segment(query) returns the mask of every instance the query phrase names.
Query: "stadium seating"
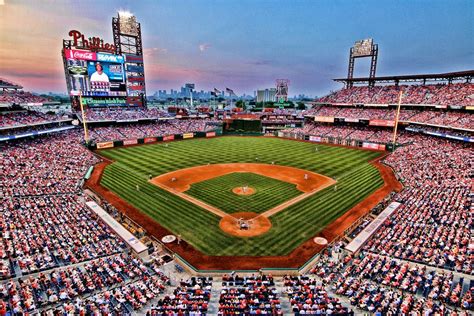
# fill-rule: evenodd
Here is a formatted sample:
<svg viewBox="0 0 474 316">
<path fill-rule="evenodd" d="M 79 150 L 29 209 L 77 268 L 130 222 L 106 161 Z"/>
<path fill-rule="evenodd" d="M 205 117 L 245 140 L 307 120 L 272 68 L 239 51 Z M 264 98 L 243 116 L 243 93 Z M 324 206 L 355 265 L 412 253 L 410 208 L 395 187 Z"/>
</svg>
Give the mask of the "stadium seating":
<svg viewBox="0 0 474 316">
<path fill-rule="evenodd" d="M 322 284 L 315 279 L 308 276 L 284 276 L 283 280 L 288 294 L 294 315 L 318 314 L 320 315 L 335 314 L 354 315 L 353 311 L 346 307 L 342 306 L 339 299 L 329 295 Z"/>
<path fill-rule="evenodd" d="M 24 125 L 38 124 L 57 121 L 69 118 L 66 116 L 51 114 L 47 114 L 35 111 L 15 111 L 17 112 L 12 112 L 4 114 L 0 113 L 0 127 L 5 128 L 10 127 L 14 127 Z"/>
<path fill-rule="evenodd" d="M 390 200 L 403 203 L 381 226 L 357 255 L 340 255 L 343 244 L 337 244 L 324 253 L 308 275 L 275 278 L 269 275 L 255 276 L 225 275 L 213 310 L 220 315 L 237 314 L 285 314 L 284 303 L 291 306 L 289 311 L 295 314 L 356 314 L 361 311 L 385 314 L 429 314 L 460 315 L 473 309 L 474 284 L 466 276 L 472 275 L 472 197 L 472 145 L 412 133 L 405 131 L 400 133 L 399 143 L 405 144 L 384 160 L 397 174 L 405 187 Z M 0 279 L 0 316 L 7 313 L 96 314 L 129 314 L 135 312 L 151 315 L 174 314 L 206 314 L 210 308 L 211 293 L 215 281 L 211 278 L 195 278 L 172 282 L 157 262 L 146 264 L 130 254 L 121 240 L 83 204 L 86 200 L 79 185 L 88 168 L 100 160 L 83 146 L 81 131 L 77 129 L 53 135 L 1 144 L 0 211 Z M 96 127 L 91 129 L 91 138 L 100 141 L 210 130 L 217 121 L 210 119 L 172 120 L 148 124 Z M 391 140 L 391 131 L 370 127 L 336 126 L 308 123 L 304 127 L 290 131 L 298 133 L 386 142 Z M 471 127 L 473 123 L 469 113 L 407 110 L 403 117 L 435 124 L 465 127 Z M 390 120 L 394 114 L 385 110 L 323 106 L 312 110 L 314 115 L 349 115 L 353 117 L 366 116 Z M 30 112 L 1 116 L 3 124 L 29 124 L 45 117 Z M 358 231 L 370 223 L 366 220 Z M 334 260 L 333 252 L 341 259 Z"/>
<path fill-rule="evenodd" d="M 237 314 L 246 315 L 256 314 L 279 315 L 283 315 L 281 309 L 281 305 L 278 292 L 275 287 L 274 280 L 271 275 L 252 276 L 246 277 L 223 275 L 223 288 L 220 294 L 218 315 L 233 315 Z"/>
<path fill-rule="evenodd" d="M 6 91 L 0 91 L 0 105 L 1 103 L 8 104 L 19 104 L 36 103 L 40 103 L 51 102 L 52 100 L 46 97 L 44 97 L 32 94 L 32 93 L 19 90 L 20 91 L 10 91 L 4 90 Z"/>
<path fill-rule="evenodd" d="M 203 277 L 197 278 L 193 277 L 187 281 L 182 280 L 179 286 L 174 290 L 172 295 L 166 295 L 158 300 L 147 313 L 147 315 L 205 315 L 208 310 L 208 306 L 211 295 L 212 282 L 212 278 L 207 278 Z"/>
<path fill-rule="evenodd" d="M 403 85 L 397 86 L 393 85 L 369 87 L 365 86 L 351 88 L 339 90 L 315 101 L 325 103 L 348 103 L 377 104 L 394 104 L 398 103 L 399 89 L 403 90 L 402 104 L 422 104 L 445 105 L 472 105 L 474 101 L 472 97 L 474 93 L 474 84 L 470 83 L 457 83 L 448 85 L 444 84 L 434 85 Z"/>
<path fill-rule="evenodd" d="M 168 120 L 155 123 L 134 125 L 102 127 L 97 127 L 91 128 L 91 139 L 98 142 L 102 141 L 121 140 L 121 139 L 136 138 L 152 137 L 186 133 L 189 132 L 202 132 L 214 130 L 215 126 L 210 124 L 218 121 L 211 119 L 190 119 L 188 120 Z"/>
</svg>

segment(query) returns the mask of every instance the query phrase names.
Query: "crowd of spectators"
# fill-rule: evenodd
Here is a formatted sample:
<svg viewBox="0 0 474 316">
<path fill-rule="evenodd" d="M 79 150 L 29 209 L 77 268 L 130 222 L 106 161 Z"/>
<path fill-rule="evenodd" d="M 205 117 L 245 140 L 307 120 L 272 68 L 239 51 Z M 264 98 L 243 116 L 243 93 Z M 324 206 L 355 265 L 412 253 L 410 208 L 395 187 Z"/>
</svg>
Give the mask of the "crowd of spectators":
<svg viewBox="0 0 474 316">
<path fill-rule="evenodd" d="M 213 278 L 193 278 L 180 282 L 173 294 L 161 295 L 169 280 L 156 265 L 147 266 L 126 252 L 124 243 L 85 206 L 79 183 L 90 165 L 99 162 L 97 158 L 82 145 L 80 132 L 75 130 L 39 138 L 22 140 L 0 145 L 2 163 L 0 167 L 0 278 L 4 280 L 0 285 L 0 316 L 7 310 L 15 314 L 26 314 L 49 309 L 62 314 L 128 314 L 148 307 L 148 315 L 177 314 L 203 315 L 208 312 Z M 335 295 L 347 298 L 355 307 L 377 314 L 456 314 L 455 309 L 473 310 L 474 284 L 458 275 L 473 275 L 472 228 L 472 163 L 474 156 L 471 144 L 463 144 L 402 131 L 399 140 L 405 145 L 384 160 L 391 166 L 404 184 L 404 189 L 393 198 L 402 204 L 382 225 L 363 247 L 360 256 L 346 256 L 339 262 L 321 260 L 312 271 L 322 282 L 305 276 L 295 277 L 286 276 L 283 280 L 294 315 L 313 314 L 351 314 Z M 219 315 L 242 314 L 282 314 L 280 298 L 272 275 L 245 276 L 224 275 L 219 301 Z M 212 130 L 216 121 L 207 119 L 160 121 L 152 124 L 92 128 L 91 136 L 101 140 L 135 138 Z M 311 123 L 291 131 L 307 134 L 385 142 L 391 139 L 391 131 L 364 127 L 342 127 Z M 472 124 L 469 116 L 457 112 L 457 116 L 425 117 L 435 124 L 442 122 Z M 423 111 L 411 117 L 422 116 Z"/>
<path fill-rule="evenodd" d="M 78 185 L 90 165 L 99 161 L 81 143 L 81 132 L 72 130 L 39 138 L 22 140 L 2 145 L 1 152 L 0 221 L 0 279 L 7 280 L 0 284 L 0 314 L 4 315 L 9 311 L 15 315 L 40 313 L 59 314 L 129 314 L 143 307 L 161 293 L 169 281 L 156 264 L 148 265 L 128 254 L 124 242 L 84 204 L 85 200 Z"/>
<path fill-rule="evenodd" d="M 213 130 L 216 128 L 214 124 L 218 120 L 210 119 L 194 119 L 180 120 L 174 119 L 172 120 L 167 120 L 159 121 L 155 123 L 143 124 L 126 125 L 103 127 L 95 127 L 90 129 L 91 133 L 91 139 L 97 142 L 104 141 L 108 141 L 135 138 L 153 137 L 194 132 L 204 132 Z"/>
<path fill-rule="evenodd" d="M 243 277 L 236 275 L 223 275 L 223 287 L 220 294 L 218 315 L 283 315 L 278 291 L 275 287 L 274 279 L 272 275 L 263 275 Z"/>
<path fill-rule="evenodd" d="M 450 110 L 417 110 L 405 108 L 402 108 L 399 115 L 399 121 L 405 121 L 422 123 L 446 126 L 458 128 L 470 129 L 474 130 L 474 123 L 473 114 L 466 112 L 462 112 Z M 322 105 L 324 106 L 317 106 L 305 112 L 305 115 L 332 117 L 338 117 L 348 119 L 385 120 L 394 121 L 396 117 L 396 108 L 384 108 L 384 109 L 369 107 L 358 107 L 336 106 Z"/>
<path fill-rule="evenodd" d="M 336 315 L 354 315 L 353 311 L 342 305 L 339 299 L 328 294 L 322 283 L 308 276 L 284 276 L 283 280 L 290 302 L 294 315 L 308 315 L 312 314 L 321 315 L 327 315 L 331 314 Z"/>
<path fill-rule="evenodd" d="M 324 137 L 332 137 L 336 138 L 356 140 L 383 143 L 388 143 L 393 141 L 393 129 L 384 129 L 369 127 L 346 125 L 330 125 L 318 123 L 307 123 L 301 128 L 291 128 L 282 131 L 304 135 L 310 135 Z M 397 138 L 397 143 L 403 144 L 409 141 L 411 139 L 403 132 L 399 132 Z"/>
<path fill-rule="evenodd" d="M 125 311 L 130 305 L 133 311 L 163 291 L 169 282 L 168 278 L 161 272 L 156 264 L 144 265 L 141 261 L 125 253 L 120 254 L 92 261 L 82 266 L 68 266 L 25 278 L 18 279 L 16 282 L 12 280 L 0 285 L 0 290 L 3 300 L 8 302 L 12 311 L 16 314 L 24 313 L 53 308 L 64 308 L 66 312 L 86 310 L 92 312 L 93 305 L 98 310 L 112 310 L 107 305 L 113 299 L 121 304 L 126 304 Z M 81 300 L 85 296 L 90 296 L 86 301 Z M 114 306 L 115 311 L 118 306 Z"/>
<path fill-rule="evenodd" d="M 324 97 L 317 99 L 316 102 L 327 103 L 340 103 L 351 104 L 355 103 L 370 104 L 394 104 L 398 103 L 399 91 L 403 90 L 402 101 L 403 104 L 422 104 L 445 105 L 458 105 L 465 106 L 474 104 L 474 84 L 470 83 L 455 83 L 457 84 L 417 85 L 403 85 L 397 86 L 393 85 L 369 87 L 367 86 L 361 86 L 342 89 L 334 92 Z"/>
<path fill-rule="evenodd" d="M 0 127 L 3 128 L 15 127 L 25 125 L 38 124 L 63 120 L 69 118 L 66 116 L 53 114 L 49 114 L 43 113 L 36 111 L 14 111 L 16 112 L 0 113 Z"/>
<path fill-rule="evenodd" d="M 0 92 L 0 104 L 16 104 L 37 103 L 41 103 L 52 102 L 52 100 L 46 97 L 41 96 L 33 94 L 30 92 L 19 90 L 5 90 Z"/>
<path fill-rule="evenodd" d="M 421 135 L 411 135 L 411 145 L 399 148 L 396 153 L 386 158 L 385 162 L 391 166 L 402 180 L 405 187 L 403 191 L 396 195 L 395 199 L 403 204 L 383 224 L 376 235 L 365 246 L 366 250 L 426 264 L 468 273 L 472 273 L 472 249 L 468 249 L 472 242 L 471 231 L 473 227 L 472 216 L 472 163 L 474 156 L 471 144 L 464 144 Z"/>
<path fill-rule="evenodd" d="M 169 116 L 167 112 L 163 110 L 155 108 L 151 108 L 125 107 L 106 107 L 108 108 L 85 109 L 87 121 L 108 121 L 125 120 L 148 119 L 154 119 L 162 117 L 167 117 Z M 80 112 L 76 114 L 82 119 L 82 115 Z"/>
<path fill-rule="evenodd" d="M 47 194 L 58 194 L 77 191 L 79 180 L 91 165 L 97 163 L 98 159 L 81 145 L 81 132 L 73 130 L 35 139 L 20 140 L 13 143 L 6 143 L 0 144 L 0 155 L 2 163 L 0 169 L 3 176 L 0 179 L 0 197 L 16 197 Z"/>
<path fill-rule="evenodd" d="M 52 268 L 81 262 L 116 253 L 122 251 L 125 246 L 121 240 L 81 202 L 81 198 L 74 194 L 46 195 L 16 198 L 4 200 L 0 209 L 2 224 L 1 229 L 3 236 L 0 246 L 2 258 L 10 260 L 10 277 L 12 273 L 19 276 L 37 272 Z"/>
<path fill-rule="evenodd" d="M 425 314 L 438 313 L 446 315 L 468 315 L 464 312 L 457 313 L 456 310 L 466 311 L 473 309 L 472 295 L 474 290 L 474 282 L 467 280 L 463 277 L 454 277 L 453 272 L 429 269 L 424 265 L 420 265 L 399 261 L 389 257 L 363 252 L 356 256 L 348 255 L 338 261 L 332 260 L 330 256 L 324 256 L 310 272 L 321 278 L 323 284 L 327 286 L 336 294 L 348 297 L 352 305 L 364 310 L 380 315 L 393 314 L 408 314 L 412 313 Z"/>
<path fill-rule="evenodd" d="M 211 292 L 213 279 L 204 277 L 193 277 L 188 280 L 181 280 L 179 286 L 174 290 L 172 295 L 166 295 L 153 304 L 146 314 L 151 316 L 166 315 L 207 315 L 209 302 L 211 297 Z"/>
</svg>

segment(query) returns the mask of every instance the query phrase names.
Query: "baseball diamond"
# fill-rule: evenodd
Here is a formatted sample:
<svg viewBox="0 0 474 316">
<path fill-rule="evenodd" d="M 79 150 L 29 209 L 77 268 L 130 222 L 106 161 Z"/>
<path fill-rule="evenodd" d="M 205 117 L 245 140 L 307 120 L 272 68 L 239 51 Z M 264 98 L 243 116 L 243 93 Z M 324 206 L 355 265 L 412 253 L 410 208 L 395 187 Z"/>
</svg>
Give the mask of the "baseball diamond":
<svg viewBox="0 0 474 316">
<path fill-rule="evenodd" d="M 240 255 L 275 256 L 288 254 L 300 244 L 312 237 L 384 184 L 379 171 L 369 162 L 381 156 L 380 152 L 353 149 L 264 137 L 221 137 L 212 139 L 197 139 L 171 143 L 167 145 L 161 144 L 104 150 L 99 153 L 114 162 L 105 168 L 100 184 L 129 203 L 161 225 L 173 233 L 181 235 L 186 242 L 207 255 L 218 256 Z M 149 182 L 150 174 L 154 177 L 174 171 L 209 164 L 247 163 L 252 164 L 256 162 L 261 163 L 292 167 L 323 175 L 337 181 L 337 191 L 330 187 L 315 193 L 269 216 L 272 226 L 267 232 L 261 235 L 249 238 L 233 236 L 222 231 L 219 226 L 220 219 L 225 214 L 206 211 L 204 204 L 198 205 Z M 260 200 L 272 199 L 276 205 L 297 195 L 294 188 L 282 195 L 278 189 L 270 190 L 260 197 L 253 199 L 246 207 L 256 206 L 253 210 L 232 209 L 236 211 L 262 212 L 266 209 L 258 207 Z M 196 188 L 191 187 L 190 193 L 210 204 L 219 205 L 229 212 L 233 211 L 221 203 L 221 197 L 217 196 L 214 200 L 199 188 L 199 182 Z M 268 186 L 275 180 L 260 178 L 263 183 Z M 232 187 L 243 184 L 232 180 Z M 180 182 L 179 176 L 174 182 Z M 141 190 L 136 190 L 138 184 Z"/>
</svg>

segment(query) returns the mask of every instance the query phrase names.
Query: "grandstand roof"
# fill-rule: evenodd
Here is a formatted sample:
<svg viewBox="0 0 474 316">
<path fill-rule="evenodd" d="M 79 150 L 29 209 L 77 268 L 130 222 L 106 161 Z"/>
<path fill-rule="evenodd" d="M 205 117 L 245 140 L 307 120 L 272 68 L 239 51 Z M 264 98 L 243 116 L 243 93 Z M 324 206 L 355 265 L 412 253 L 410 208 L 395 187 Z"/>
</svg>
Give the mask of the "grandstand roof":
<svg viewBox="0 0 474 316">
<path fill-rule="evenodd" d="M 372 78 L 366 77 L 361 77 L 349 79 L 346 78 L 332 79 L 337 82 L 348 83 L 354 83 L 385 82 L 391 82 L 395 83 L 402 82 L 417 82 L 421 81 L 424 83 L 427 81 L 450 81 L 463 80 L 470 81 L 474 76 L 474 70 L 466 70 L 468 71 L 451 72 L 447 73 L 429 74 L 406 75 L 396 76 L 384 76 Z"/>
<path fill-rule="evenodd" d="M 0 89 L 20 89 L 24 88 L 20 85 L 12 82 L 12 81 L 2 78 L 0 78 Z"/>
</svg>

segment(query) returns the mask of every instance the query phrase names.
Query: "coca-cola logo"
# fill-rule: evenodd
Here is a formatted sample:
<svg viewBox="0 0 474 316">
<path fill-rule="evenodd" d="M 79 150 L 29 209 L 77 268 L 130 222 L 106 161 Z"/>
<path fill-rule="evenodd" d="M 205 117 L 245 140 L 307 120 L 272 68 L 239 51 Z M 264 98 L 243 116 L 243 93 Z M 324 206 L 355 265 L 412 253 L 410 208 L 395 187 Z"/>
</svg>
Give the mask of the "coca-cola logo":
<svg viewBox="0 0 474 316">
<path fill-rule="evenodd" d="M 87 51 L 75 50 L 65 50 L 65 54 L 68 58 L 72 59 L 85 60 L 96 60 L 97 58 L 96 53 Z"/>
<path fill-rule="evenodd" d="M 84 52 L 74 51 L 73 56 L 73 58 L 78 59 L 93 59 L 93 53 L 91 52 Z"/>
</svg>

